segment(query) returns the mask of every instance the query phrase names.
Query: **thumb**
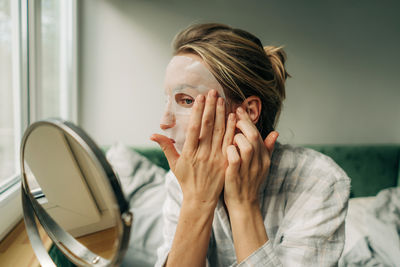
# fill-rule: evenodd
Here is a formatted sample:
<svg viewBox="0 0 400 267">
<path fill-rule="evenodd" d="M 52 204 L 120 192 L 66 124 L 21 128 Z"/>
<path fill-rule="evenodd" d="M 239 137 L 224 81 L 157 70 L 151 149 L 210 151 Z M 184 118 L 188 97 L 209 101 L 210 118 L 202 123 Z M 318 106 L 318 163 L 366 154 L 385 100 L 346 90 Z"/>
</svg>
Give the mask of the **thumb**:
<svg viewBox="0 0 400 267">
<path fill-rule="evenodd" d="M 269 153 L 270 158 L 271 157 L 274 149 L 274 146 L 279 135 L 280 134 L 276 131 L 271 131 L 266 138 L 265 137 L 264 143 Z"/>
<path fill-rule="evenodd" d="M 168 161 L 171 170 L 175 169 L 176 162 L 179 157 L 179 153 L 177 152 L 173 143 L 170 138 L 160 134 L 153 134 L 150 138 L 150 140 L 157 142 L 164 153 Z"/>
</svg>

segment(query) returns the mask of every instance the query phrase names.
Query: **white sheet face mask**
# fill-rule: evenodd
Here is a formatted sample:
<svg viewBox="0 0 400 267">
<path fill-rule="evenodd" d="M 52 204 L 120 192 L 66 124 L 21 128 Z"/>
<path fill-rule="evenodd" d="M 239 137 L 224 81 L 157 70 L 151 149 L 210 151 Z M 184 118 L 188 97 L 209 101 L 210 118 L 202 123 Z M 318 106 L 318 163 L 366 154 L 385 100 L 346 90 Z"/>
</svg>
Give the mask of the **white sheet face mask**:
<svg viewBox="0 0 400 267">
<path fill-rule="evenodd" d="M 201 94 L 206 96 L 210 90 L 215 89 L 221 97 L 225 98 L 223 90 L 221 86 L 209 70 L 199 61 L 187 56 L 174 56 L 167 66 L 165 80 L 164 84 L 167 98 L 165 111 L 160 123 L 160 124 L 164 129 L 165 135 L 174 140 L 177 151 L 181 153 L 186 136 L 186 132 L 188 127 L 193 104 L 197 95 Z"/>
</svg>

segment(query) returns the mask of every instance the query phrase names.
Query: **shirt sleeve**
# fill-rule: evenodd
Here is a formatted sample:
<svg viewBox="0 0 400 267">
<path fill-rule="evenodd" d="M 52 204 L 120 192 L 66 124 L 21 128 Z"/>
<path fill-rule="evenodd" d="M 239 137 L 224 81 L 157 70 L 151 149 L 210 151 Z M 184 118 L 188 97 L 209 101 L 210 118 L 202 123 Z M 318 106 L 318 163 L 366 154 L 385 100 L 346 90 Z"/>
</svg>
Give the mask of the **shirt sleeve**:
<svg viewBox="0 0 400 267">
<path fill-rule="evenodd" d="M 344 222 L 347 211 L 347 207 L 350 189 L 350 184 L 348 176 L 344 175 L 341 179 L 326 179 L 316 180 L 310 179 L 310 182 L 302 185 L 288 185 L 289 198 L 288 196 L 286 213 L 281 225 L 279 227 L 275 240 L 269 240 L 262 246 L 243 261 L 235 266 L 336 266 L 343 250 L 345 237 L 344 228 Z"/>
<path fill-rule="evenodd" d="M 165 185 L 167 190 L 167 194 L 166 199 L 163 206 L 163 224 L 164 222 L 163 231 L 163 242 L 162 246 L 158 248 L 157 253 L 157 261 L 155 265 L 157 267 L 165 266 L 172 244 L 178 222 L 180 210 L 182 202 L 183 196 L 180 186 L 173 173 L 169 171 L 166 176 Z M 206 258 L 206 267 L 208 267 L 210 262 Z"/>
<path fill-rule="evenodd" d="M 182 192 L 178 183 L 175 177 L 171 171 L 169 171 L 166 176 L 165 184 L 167 192 L 167 195 L 163 207 L 163 244 L 158 248 L 157 253 L 157 261 L 155 265 L 157 267 L 165 265 L 169 252 L 171 248 L 176 229 L 177 224 L 178 222 L 180 209 L 182 201 Z"/>
</svg>

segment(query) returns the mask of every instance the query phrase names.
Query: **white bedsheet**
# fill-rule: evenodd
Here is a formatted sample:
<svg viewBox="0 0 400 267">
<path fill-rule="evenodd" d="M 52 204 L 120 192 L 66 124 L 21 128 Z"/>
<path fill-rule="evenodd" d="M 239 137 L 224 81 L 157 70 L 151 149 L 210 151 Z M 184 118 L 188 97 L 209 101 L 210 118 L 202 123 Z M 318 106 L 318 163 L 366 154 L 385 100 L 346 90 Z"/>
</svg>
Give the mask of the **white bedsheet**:
<svg viewBox="0 0 400 267">
<path fill-rule="evenodd" d="M 345 233 L 346 233 L 344 250 L 343 251 L 343 255 L 347 254 L 356 244 L 359 240 L 364 238 L 368 232 L 367 227 L 367 223 L 365 219 L 367 211 L 371 206 L 376 197 L 362 197 L 360 198 L 353 198 L 349 200 L 348 213 L 345 222 Z"/>
</svg>

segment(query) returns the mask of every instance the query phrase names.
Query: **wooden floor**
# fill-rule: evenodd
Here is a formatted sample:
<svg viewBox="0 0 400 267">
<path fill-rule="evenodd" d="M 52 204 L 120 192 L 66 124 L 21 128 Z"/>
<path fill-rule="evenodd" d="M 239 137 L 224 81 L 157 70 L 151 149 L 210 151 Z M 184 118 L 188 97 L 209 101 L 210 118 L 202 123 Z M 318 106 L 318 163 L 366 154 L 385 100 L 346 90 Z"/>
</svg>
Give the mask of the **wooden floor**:
<svg viewBox="0 0 400 267">
<path fill-rule="evenodd" d="M 37 260 L 32 248 L 25 229 L 25 225 L 22 219 L 9 234 L 0 243 L 0 267 L 36 267 L 40 266 Z M 39 232 L 44 244 L 47 250 L 49 249 L 52 243 L 51 239 L 47 236 L 43 228 L 40 227 Z"/>
</svg>

